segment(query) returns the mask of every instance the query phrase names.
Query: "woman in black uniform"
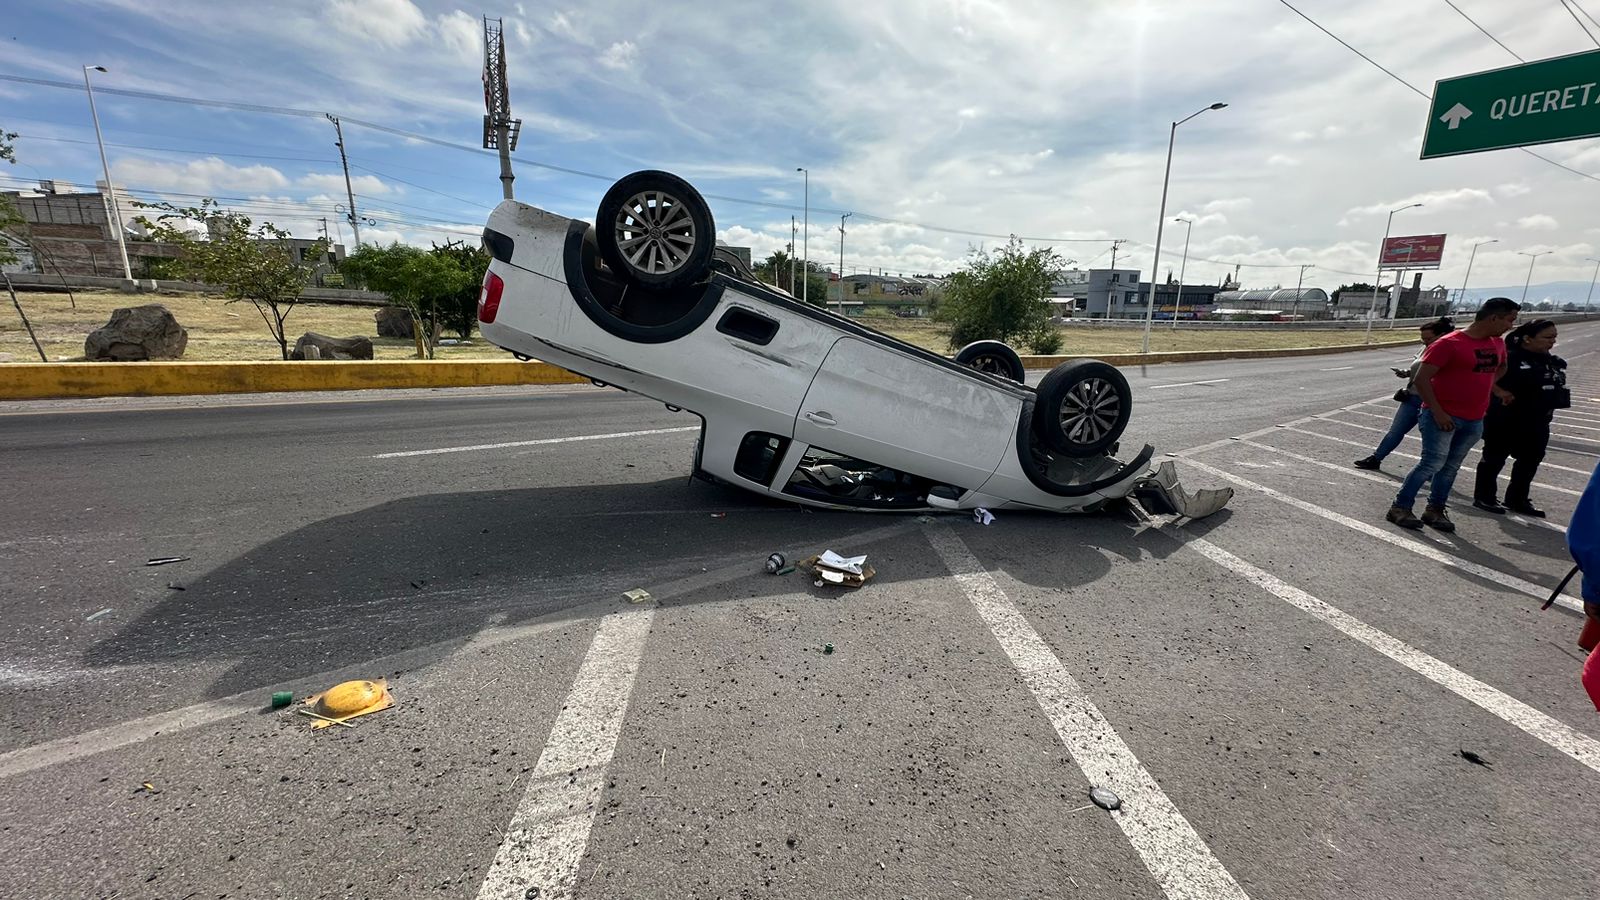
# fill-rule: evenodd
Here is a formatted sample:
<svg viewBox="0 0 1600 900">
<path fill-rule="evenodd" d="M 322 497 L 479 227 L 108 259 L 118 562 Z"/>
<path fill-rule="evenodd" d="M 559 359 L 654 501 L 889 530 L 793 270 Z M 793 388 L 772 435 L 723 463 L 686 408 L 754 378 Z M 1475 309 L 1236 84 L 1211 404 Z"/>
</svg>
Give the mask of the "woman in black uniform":
<svg viewBox="0 0 1600 900">
<path fill-rule="evenodd" d="M 1547 446 L 1554 410 L 1570 407 L 1570 395 L 1566 385 L 1566 361 L 1550 353 L 1557 340 L 1557 326 L 1550 320 L 1536 319 L 1514 329 L 1507 337 L 1508 359 L 1507 372 L 1500 380 L 1485 421 L 1482 455 L 1477 471 L 1473 505 L 1478 509 L 1497 514 L 1511 511 L 1542 519 L 1546 514 L 1530 504 L 1529 489 Z M 1497 478 L 1508 457 L 1515 458 L 1503 506 L 1497 499 Z"/>
</svg>

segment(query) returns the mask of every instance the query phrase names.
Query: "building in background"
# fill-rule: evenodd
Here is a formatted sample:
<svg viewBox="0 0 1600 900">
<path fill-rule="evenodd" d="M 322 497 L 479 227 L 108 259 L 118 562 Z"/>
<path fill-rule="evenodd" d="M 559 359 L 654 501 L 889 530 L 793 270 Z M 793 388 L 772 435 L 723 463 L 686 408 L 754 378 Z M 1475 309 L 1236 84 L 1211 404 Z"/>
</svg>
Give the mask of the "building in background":
<svg viewBox="0 0 1600 900">
<path fill-rule="evenodd" d="M 1213 317 L 1252 318 L 1324 319 L 1332 316 L 1330 297 L 1324 289 L 1314 287 L 1297 289 L 1277 288 L 1273 289 L 1220 291 L 1215 294 L 1215 305 L 1211 312 Z"/>
</svg>

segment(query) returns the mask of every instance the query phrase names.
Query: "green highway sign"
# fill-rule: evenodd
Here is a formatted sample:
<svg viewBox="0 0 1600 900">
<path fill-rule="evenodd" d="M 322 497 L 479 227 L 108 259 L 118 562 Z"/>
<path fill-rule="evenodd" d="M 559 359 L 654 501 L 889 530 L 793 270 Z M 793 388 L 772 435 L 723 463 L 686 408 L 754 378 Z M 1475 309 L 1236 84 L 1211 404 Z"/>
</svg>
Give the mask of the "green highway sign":
<svg viewBox="0 0 1600 900">
<path fill-rule="evenodd" d="M 1421 155 L 1424 159 L 1600 136 L 1600 50 L 1596 50 L 1438 81 L 1435 86 Z"/>
</svg>

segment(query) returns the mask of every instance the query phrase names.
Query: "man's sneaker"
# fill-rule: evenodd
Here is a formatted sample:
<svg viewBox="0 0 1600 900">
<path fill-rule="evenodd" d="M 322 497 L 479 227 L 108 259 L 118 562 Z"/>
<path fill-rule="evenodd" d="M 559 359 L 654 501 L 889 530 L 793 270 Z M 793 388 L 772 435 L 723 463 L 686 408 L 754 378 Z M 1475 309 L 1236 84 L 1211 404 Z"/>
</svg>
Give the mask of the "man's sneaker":
<svg viewBox="0 0 1600 900">
<path fill-rule="evenodd" d="M 1445 508 L 1430 505 L 1425 508 L 1420 520 L 1424 524 L 1442 532 L 1451 533 L 1455 532 L 1456 526 L 1449 518 Z"/>
<path fill-rule="evenodd" d="M 1474 498 L 1472 503 L 1473 507 L 1486 512 L 1497 515 L 1502 515 L 1506 513 L 1507 507 L 1499 503 L 1496 498 L 1490 497 L 1488 498 Z"/>
<path fill-rule="evenodd" d="M 1387 521 L 1400 527 L 1415 530 L 1421 530 L 1424 526 L 1423 521 L 1415 516 L 1411 509 L 1395 506 L 1389 510 L 1386 516 Z"/>
<path fill-rule="evenodd" d="M 1512 503 L 1508 502 L 1505 507 L 1508 510 L 1527 516 L 1535 518 L 1545 518 L 1547 513 L 1535 507 L 1528 501 L 1524 500 L 1519 502 Z"/>
<path fill-rule="evenodd" d="M 1381 467 L 1381 461 L 1374 456 L 1369 456 L 1354 462 L 1356 468 L 1367 470 L 1379 470 Z"/>
</svg>

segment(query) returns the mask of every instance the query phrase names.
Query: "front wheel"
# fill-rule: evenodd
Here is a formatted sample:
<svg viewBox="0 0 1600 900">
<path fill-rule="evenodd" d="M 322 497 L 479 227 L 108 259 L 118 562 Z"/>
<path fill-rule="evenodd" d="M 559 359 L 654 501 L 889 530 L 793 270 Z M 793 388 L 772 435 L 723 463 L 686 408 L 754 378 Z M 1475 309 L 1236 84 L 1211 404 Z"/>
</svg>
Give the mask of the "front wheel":
<svg viewBox="0 0 1600 900">
<path fill-rule="evenodd" d="M 597 209 L 595 229 L 601 257 L 612 270 L 629 281 L 645 287 L 664 290 L 691 284 L 705 275 L 715 248 L 715 229 L 710 209 L 699 193 L 685 180 L 666 172 L 647 170 L 626 175 L 610 188 Z"/>
<path fill-rule="evenodd" d="M 1044 442 L 1054 450 L 1070 457 L 1087 457 L 1106 452 L 1120 438 L 1131 416 L 1131 390 L 1123 374 L 1113 366 L 1097 360 L 1076 360 L 1062 364 L 1045 375 L 1038 388 L 1034 414 L 1034 428 Z"/>
<path fill-rule="evenodd" d="M 1016 352 L 1004 342 L 992 340 L 982 340 L 967 344 L 955 356 L 956 362 L 979 371 L 1005 378 L 1020 383 L 1025 381 L 1025 373 L 1022 361 Z"/>
</svg>

